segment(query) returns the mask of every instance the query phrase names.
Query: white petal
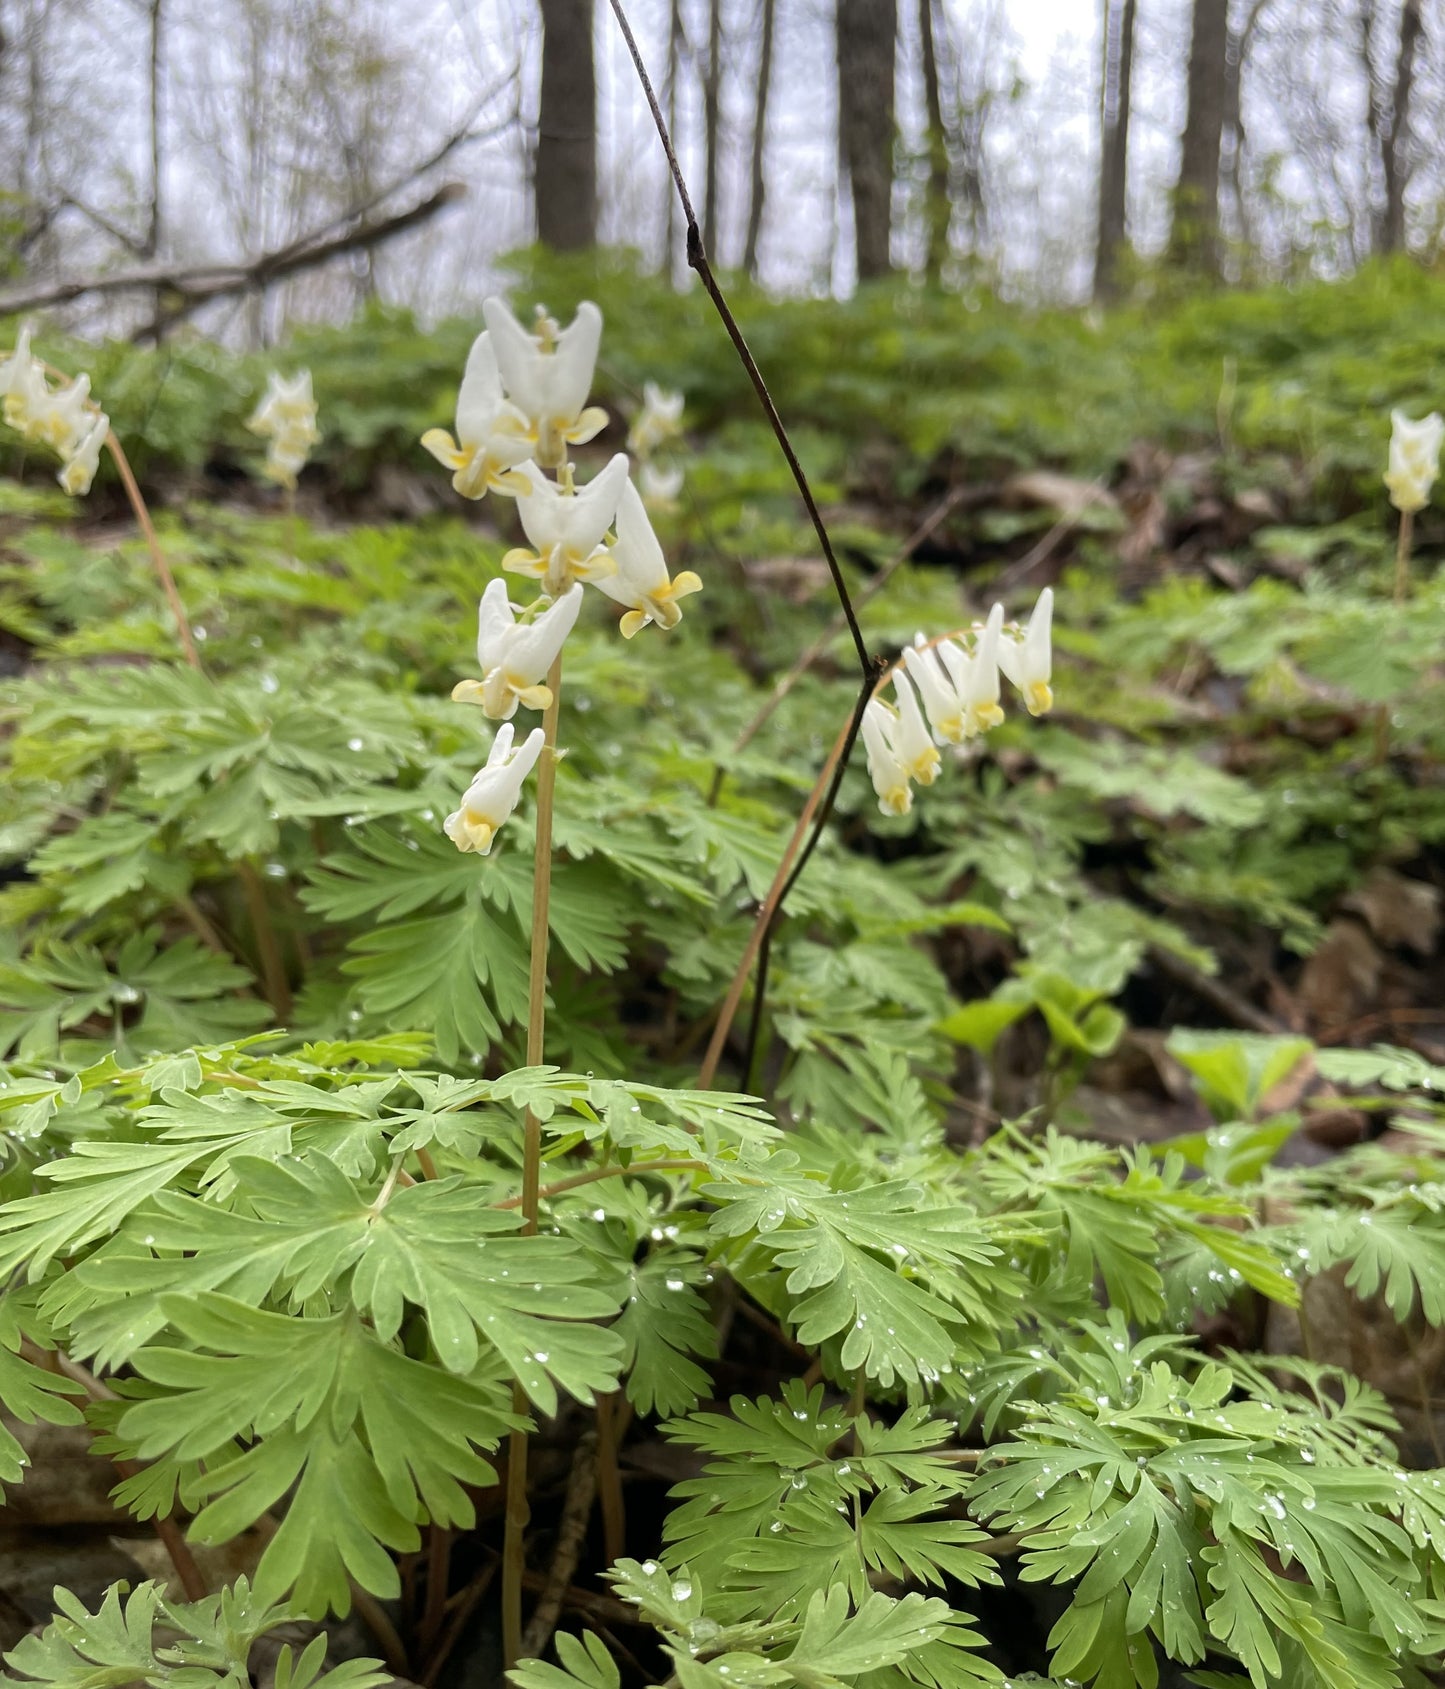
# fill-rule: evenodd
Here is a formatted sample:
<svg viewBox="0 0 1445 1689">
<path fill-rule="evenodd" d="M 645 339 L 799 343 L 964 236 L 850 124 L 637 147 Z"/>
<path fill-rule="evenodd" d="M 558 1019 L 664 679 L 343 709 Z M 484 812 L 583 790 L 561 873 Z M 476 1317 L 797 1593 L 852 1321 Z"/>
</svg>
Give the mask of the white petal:
<svg viewBox="0 0 1445 1689">
<path fill-rule="evenodd" d="M 586 405 L 593 379 L 603 322 L 600 310 L 589 300 L 579 305 L 574 321 L 558 337 L 548 376 L 549 397 L 552 414 L 569 422 L 574 421 Z"/>
<path fill-rule="evenodd" d="M 483 301 L 483 313 L 491 338 L 492 350 L 507 396 L 534 418 L 543 412 L 545 394 L 541 391 L 539 366 L 542 355 L 532 335 L 522 326 L 502 299 L 493 295 Z"/>
<path fill-rule="evenodd" d="M 505 581 L 499 577 L 489 582 L 479 602 L 477 652 L 478 663 L 484 674 L 501 660 L 501 651 L 507 635 L 512 628 L 515 620 Z"/>
<path fill-rule="evenodd" d="M 456 417 L 458 441 L 463 447 L 474 448 L 485 440 L 504 401 L 496 357 L 489 334 L 484 330 L 475 340 L 468 357 L 457 400 Z"/>
</svg>

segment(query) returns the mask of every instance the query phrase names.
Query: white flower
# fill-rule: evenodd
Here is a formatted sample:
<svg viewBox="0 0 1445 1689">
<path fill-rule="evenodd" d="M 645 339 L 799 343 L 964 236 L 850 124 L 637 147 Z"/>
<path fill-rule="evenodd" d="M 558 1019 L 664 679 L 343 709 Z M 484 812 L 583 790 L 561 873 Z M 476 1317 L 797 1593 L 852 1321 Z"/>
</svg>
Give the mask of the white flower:
<svg viewBox="0 0 1445 1689">
<path fill-rule="evenodd" d="M 906 814 L 912 806 L 912 794 L 907 767 L 895 744 L 895 716 L 875 697 L 865 707 L 862 724 L 868 770 L 882 813 L 896 816 Z"/>
<path fill-rule="evenodd" d="M 90 430 L 97 409 L 89 397 L 90 384 L 88 375 L 83 374 L 53 392 L 47 390 L 43 372 L 36 365 L 39 381 L 27 402 L 27 412 L 22 427 L 26 440 L 49 446 L 64 458 L 70 456 Z"/>
<path fill-rule="evenodd" d="M 67 493 L 78 496 L 88 493 L 98 470 L 100 454 L 110 431 L 109 418 L 102 412 L 95 412 L 89 429 L 66 458 L 58 475 L 59 482 Z"/>
<path fill-rule="evenodd" d="M 905 663 L 922 696 L 924 708 L 934 733 L 945 743 L 959 744 L 967 737 L 966 710 L 954 681 L 955 663 L 966 673 L 969 660 L 965 653 L 945 639 L 930 649 L 908 648 L 903 653 Z"/>
<path fill-rule="evenodd" d="M 453 488 L 466 499 L 481 499 L 489 489 L 510 494 L 527 490 L 512 471 L 533 453 L 527 417 L 505 398 L 490 333 L 484 330 L 472 344 L 456 404 L 456 439 L 444 429 L 429 429 L 421 438 L 421 445 L 453 473 Z"/>
<path fill-rule="evenodd" d="M 977 631 L 972 654 L 954 639 L 941 640 L 930 649 L 911 649 L 904 651 L 904 663 L 919 688 L 932 730 L 944 742 L 956 744 L 985 733 L 1004 719 L 999 700 L 1000 637 L 1002 629 L 1002 605 L 995 604 L 982 628 Z"/>
<path fill-rule="evenodd" d="M 252 431 L 269 439 L 263 469 L 268 478 L 289 489 L 295 489 L 297 477 L 309 458 L 312 447 L 321 439 L 310 371 L 303 369 L 289 379 L 276 371 L 269 373 L 267 391 L 246 425 Z"/>
<path fill-rule="evenodd" d="M 532 461 L 521 465 L 516 473 L 527 482 L 527 490 L 518 496 L 518 509 L 523 528 L 534 549 L 520 548 L 509 551 L 502 560 L 502 568 L 540 579 L 547 596 L 558 599 L 575 581 L 595 581 L 615 571 L 615 560 L 602 542 L 617 513 L 618 503 L 628 475 L 628 458 L 618 453 L 590 484 L 577 491 L 559 490 Z"/>
<path fill-rule="evenodd" d="M 559 467 L 567 460 L 567 445 L 586 443 L 606 425 L 607 415 L 601 408 L 587 406 L 600 340 L 603 317 L 595 304 L 583 301 L 572 324 L 563 331 L 539 309 L 535 334 L 525 329 L 499 297 L 485 299 L 483 309 L 506 397 L 526 415 L 537 462 L 547 468 Z"/>
<path fill-rule="evenodd" d="M 508 720 L 521 703 L 532 709 L 546 709 L 552 702 L 552 692 L 543 682 L 576 622 L 584 593 L 580 585 L 573 586 L 532 622 L 517 624 L 504 580 L 492 579 L 479 602 L 477 656 L 483 679 L 460 681 L 452 691 L 453 700 L 479 703 L 489 719 Z"/>
<path fill-rule="evenodd" d="M 645 505 L 651 509 L 664 510 L 674 507 L 685 483 L 684 470 L 679 466 L 664 467 L 645 460 L 638 470 L 638 485 Z"/>
<path fill-rule="evenodd" d="M 444 830 L 459 850 L 487 855 L 499 830 L 514 810 L 524 782 L 542 751 L 545 736 L 542 727 L 535 728 L 519 748 L 513 749 L 514 728 L 507 722 L 496 733 L 486 766 L 478 772 L 465 793 L 458 809 L 444 821 Z"/>
<path fill-rule="evenodd" d="M 1384 479 L 1393 504 L 1403 512 L 1417 512 L 1428 503 L 1433 484 L 1438 474 L 1442 443 L 1445 439 L 1445 422 L 1439 413 L 1432 413 L 1418 422 L 1412 421 L 1398 409 L 1391 412 L 1392 429 L 1387 470 Z"/>
<path fill-rule="evenodd" d="M 1052 589 L 1046 588 L 1040 593 L 1026 630 L 1019 636 L 1011 636 L 1000 641 L 997 648 L 997 664 L 1023 696 L 1030 715 L 1046 714 L 1052 708 L 1051 673 L 1051 625 L 1053 601 Z"/>
<path fill-rule="evenodd" d="M 895 671 L 893 679 L 897 710 L 891 724 L 890 738 L 894 753 L 909 778 L 923 785 L 931 785 L 939 770 L 941 759 L 925 724 L 914 688 L 902 669 Z"/>
<path fill-rule="evenodd" d="M 0 364 L 0 393 L 3 397 L 4 418 L 8 425 L 25 433 L 34 409 L 49 395 L 43 368 L 30 352 L 30 331 L 27 326 L 21 330 L 12 354 Z"/>
<path fill-rule="evenodd" d="M 660 446 L 681 433 L 681 421 L 685 400 L 681 392 L 662 389 L 651 381 L 644 384 L 644 403 L 633 421 L 628 438 L 628 449 L 640 458 L 646 458 Z"/>
<path fill-rule="evenodd" d="M 310 371 L 303 369 L 290 379 L 277 371 L 269 372 L 267 390 L 247 424 L 250 430 L 262 435 L 275 435 L 285 431 L 312 431 L 313 440 L 320 437 L 315 433 L 316 409 Z"/>
<path fill-rule="evenodd" d="M 619 623 L 623 636 L 630 639 L 650 621 L 667 631 L 677 626 L 683 612 L 676 600 L 703 589 L 701 579 L 689 569 L 670 579 L 663 551 L 654 533 L 639 493 L 629 479 L 623 486 L 616 513 L 617 539 L 611 550 L 617 573 L 597 579 L 598 588 L 613 600 L 630 608 Z"/>
</svg>

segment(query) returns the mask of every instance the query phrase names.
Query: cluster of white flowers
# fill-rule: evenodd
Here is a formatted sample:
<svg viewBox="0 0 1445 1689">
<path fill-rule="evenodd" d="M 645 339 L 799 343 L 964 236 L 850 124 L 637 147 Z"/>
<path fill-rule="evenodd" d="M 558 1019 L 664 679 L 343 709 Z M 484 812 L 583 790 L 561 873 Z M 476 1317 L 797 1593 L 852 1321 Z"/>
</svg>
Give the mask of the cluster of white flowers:
<svg viewBox="0 0 1445 1689">
<path fill-rule="evenodd" d="M 620 630 L 629 639 L 650 622 L 669 630 L 681 620 L 680 600 L 703 585 L 691 570 L 671 576 L 624 454 L 616 454 L 588 484 L 577 486 L 567 449 L 593 439 L 607 423 L 606 411 L 587 404 L 601 335 L 602 317 L 595 304 L 583 303 L 565 331 L 540 308 L 529 331 L 497 297 L 483 304 L 486 326 L 470 350 L 457 401 L 455 434 L 432 428 L 421 444 L 452 472 L 455 491 L 474 501 L 491 492 L 515 499 L 527 545 L 511 549 L 502 559 L 505 571 L 537 580 L 541 595 L 526 607 L 514 607 L 503 579 L 491 581 L 479 602 L 477 653 L 480 677 L 459 682 L 452 698 L 478 704 L 489 718 L 509 723 L 518 708 L 547 709 L 554 700 L 546 679 L 578 617 L 587 582 L 624 607 Z M 486 854 L 512 810 L 545 742 L 541 727 L 514 749 L 511 725 L 499 729 L 488 760 L 444 826 L 457 848 Z M 652 391 L 657 401 L 645 438 L 648 451 L 680 425 L 682 398 Z"/>
<path fill-rule="evenodd" d="M 986 619 L 968 638 L 953 636 L 927 643 L 921 633 L 914 648 L 906 650 L 891 672 L 894 704 L 875 696 L 865 708 L 862 726 L 868 769 L 883 814 L 907 814 L 913 802 L 912 784 L 932 785 L 941 765 L 940 744 L 956 745 L 984 734 L 1005 719 L 1000 701 L 1000 673 L 1020 692 L 1031 715 L 1045 714 L 1052 708 L 1051 657 L 1052 589 L 1042 591 L 1025 630 L 1004 626 L 1002 605 L 995 604 Z"/>
<path fill-rule="evenodd" d="M 1445 422 L 1438 412 L 1414 422 L 1397 409 L 1391 412 L 1392 428 L 1387 469 L 1384 478 L 1392 503 L 1402 512 L 1413 513 L 1423 509 L 1428 502 L 1438 473 L 1442 444 L 1445 440 Z"/>
<path fill-rule="evenodd" d="M 269 478 L 285 488 L 295 490 L 298 475 L 321 437 L 317 424 L 317 412 L 310 371 L 303 369 L 289 379 L 278 372 L 270 373 L 266 393 L 246 425 L 251 430 L 269 441 L 263 470 Z"/>
<path fill-rule="evenodd" d="M 648 381 L 644 386 L 643 404 L 633 421 L 628 436 L 628 450 L 638 462 L 638 482 L 644 503 L 651 508 L 665 509 L 675 504 L 684 483 L 684 472 L 678 464 L 657 462 L 656 454 L 681 436 L 684 396 L 679 392 L 664 389 Z"/>
<path fill-rule="evenodd" d="M 9 357 L 0 362 L 0 389 L 5 423 L 19 432 L 28 444 L 43 444 L 58 453 L 63 463 L 57 477 L 66 492 L 80 496 L 89 491 L 98 468 L 100 453 L 110 432 L 109 417 L 91 400 L 89 376 L 84 374 L 51 390 L 44 365 L 31 354 L 29 330 L 24 329 Z"/>
</svg>

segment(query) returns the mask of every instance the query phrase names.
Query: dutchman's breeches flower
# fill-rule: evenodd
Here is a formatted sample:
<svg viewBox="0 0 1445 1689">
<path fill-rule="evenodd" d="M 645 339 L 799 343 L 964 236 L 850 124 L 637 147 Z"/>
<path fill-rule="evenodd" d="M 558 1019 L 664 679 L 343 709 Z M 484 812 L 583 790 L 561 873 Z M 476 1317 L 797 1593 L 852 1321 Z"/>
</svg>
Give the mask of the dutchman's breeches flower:
<svg viewBox="0 0 1445 1689">
<path fill-rule="evenodd" d="M 102 412 L 97 412 L 87 433 L 76 443 L 74 451 L 64 462 L 58 476 L 61 486 L 68 493 L 79 497 L 88 493 L 98 470 L 100 455 L 110 431 L 109 418 Z"/>
<path fill-rule="evenodd" d="M 611 550 L 616 572 L 595 580 L 601 592 L 628 608 L 619 625 L 624 638 L 631 638 L 650 621 L 667 631 L 679 624 L 682 613 L 678 600 L 702 589 L 701 579 L 692 571 L 683 571 L 670 579 L 663 551 L 654 533 L 641 497 L 630 479 L 623 485 L 616 513 L 617 539 Z"/>
<path fill-rule="evenodd" d="M 478 703 L 490 719 L 509 720 L 520 704 L 535 709 L 546 709 L 553 699 L 549 689 L 543 682 L 576 622 L 584 594 L 580 585 L 573 586 L 531 622 L 517 622 L 504 581 L 499 578 L 490 582 L 479 603 L 477 655 L 483 678 L 461 680 L 452 691 L 453 700 Z"/>
<path fill-rule="evenodd" d="M 607 413 L 599 407 L 587 406 L 600 340 L 603 317 L 595 304 L 583 301 L 572 324 L 563 331 L 539 309 L 536 332 L 528 332 L 499 297 L 487 297 L 482 306 L 505 396 L 524 416 L 534 459 L 542 468 L 559 468 L 567 461 L 569 445 L 584 444 L 606 425 Z"/>
<path fill-rule="evenodd" d="M 268 448 L 263 468 L 266 476 L 288 490 L 293 490 L 314 446 L 321 439 L 310 371 L 303 369 L 289 379 L 274 370 L 269 376 L 267 390 L 247 424 L 251 431 L 268 439 Z"/>
<path fill-rule="evenodd" d="M 628 437 L 628 450 L 644 461 L 660 446 L 681 434 L 684 396 L 681 392 L 662 389 L 654 383 L 648 381 L 644 386 L 644 403 L 633 422 Z"/>
<path fill-rule="evenodd" d="M 515 809 L 523 783 L 543 750 L 544 734 L 540 727 L 533 730 L 520 747 L 513 749 L 514 728 L 508 722 L 498 729 L 485 767 L 478 772 L 463 797 L 458 810 L 447 816 L 443 828 L 460 851 L 488 855 L 497 833 Z"/>
<path fill-rule="evenodd" d="M 1026 630 L 1019 637 L 1005 636 L 997 644 L 997 663 L 1023 697 L 1030 714 L 1036 716 L 1047 713 L 1052 707 L 1051 672 L 1051 628 L 1053 601 L 1052 588 L 1046 588 L 1040 593 Z"/>
<path fill-rule="evenodd" d="M 862 723 L 862 730 L 869 774 L 879 801 L 880 810 L 885 814 L 895 816 L 907 814 L 913 802 L 908 770 L 895 742 L 895 727 L 897 719 L 882 702 L 874 698 L 865 707 Z"/>
<path fill-rule="evenodd" d="M 1445 439 L 1445 422 L 1439 413 L 1432 413 L 1419 421 L 1412 421 L 1397 409 L 1391 412 L 1392 429 L 1387 470 L 1384 479 L 1393 504 L 1402 512 L 1413 513 L 1425 507 L 1438 474 L 1442 443 Z"/>
<path fill-rule="evenodd" d="M 897 705 L 897 713 L 891 724 L 890 738 L 895 755 L 904 768 L 908 778 L 922 785 L 931 785 L 937 776 L 941 761 L 940 755 L 931 738 L 919 707 L 917 694 L 903 670 L 894 671 L 893 683 Z"/>
<path fill-rule="evenodd" d="M 539 579 L 547 596 L 558 599 L 576 581 L 596 581 L 615 572 L 614 558 L 602 541 L 615 518 L 628 473 L 628 458 L 618 453 L 590 483 L 575 492 L 560 489 L 545 477 L 535 462 L 522 464 L 517 472 L 527 483 L 527 490 L 518 495 L 518 513 L 532 549 L 518 548 L 508 552 L 501 561 L 504 569 Z"/>
<path fill-rule="evenodd" d="M 456 410 L 456 439 L 444 429 L 429 429 L 421 438 L 422 446 L 453 473 L 453 487 L 463 498 L 481 499 L 489 489 L 514 496 L 528 491 L 528 483 L 514 471 L 532 455 L 532 440 L 527 417 L 504 396 L 491 336 L 484 330 L 472 344 L 458 396 Z"/>
</svg>

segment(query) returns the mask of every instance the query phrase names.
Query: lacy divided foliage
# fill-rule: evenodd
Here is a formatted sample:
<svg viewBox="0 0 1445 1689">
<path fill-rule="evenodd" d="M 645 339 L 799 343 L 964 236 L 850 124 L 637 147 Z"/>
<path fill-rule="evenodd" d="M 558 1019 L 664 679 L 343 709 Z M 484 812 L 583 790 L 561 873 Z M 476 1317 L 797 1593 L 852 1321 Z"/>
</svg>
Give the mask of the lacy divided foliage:
<svg viewBox="0 0 1445 1689">
<path fill-rule="evenodd" d="M 538 1069 L 490 1080 L 385 1066 L 386 1047 L 318 1045 L 288 1055 L 263 1037 L 120 1069 L 111 1058 L 67 1081 L 11 1081 L 9 1118 L 73 1136 L 0 1217 L 0 1266 L 7 1272 L 0 1396 L 20 1419 L 76 1423 L 78 1385 L 41 1364 L 53 1348 L 108 1376 L 114 1396 L 87 1408 L 99 1451 L 138 1464 L 116 1494 L 140 1518 L 187 1511 L 193 1542 L 218 1543 L 263 1524 L 254 1601 L 299 1613 L 347 1610 L 354 1584 L 384 1598 L 399 1591 L 394 1554 L 417 1550 L 425 1523 L 467 1528 L 513 1414 L 513 1379 L 537 1416 L 616 1390 L 704 1460 L 701 1476 L 680 1483 L 659 1563 L 615 1567 L 618 1592 L 643 1610 L 684 1683 L 981 1685 L 1002 1680 L 969 1620 L 971 1597 L 1016 1553 L 1022 1578 L 1061 1583 L 1070 1597 L 1049 1639 L 1055 1672 L 1116 1689 L 1157 1682 L 1156 1643 L 1174 1660 L 1235 1659 L 1253 1684 L 1403 1684 L 1445 1643 L 1445 1474 L 1401 1469 L 1384 1400 L 1365 1386 L 1303 1360 L 1206 1359 L 1182 1332 L 1197 1308 L 1247 1285 L 1289 1303 L 1303 1274 L 1344 1262 L 1359 1293 L 1384 1292 L 1399 1318 L 1442 1316 L 1445 1200 L 1415 1165 L 1378 1154 L 1332 1165 L 1279 1224 L 1259 1224 L 1258 1189 L 1185 1176 L 1185 1161 L 1006 1132 L 960 1154 L 926 1110 L 838 1150 L 825 1129 L 780 1133 L 756 1102 Z M 825 1377 L 866 1389 L 872 1412 L 841 1407 L 821 1384 L 702 1412 L 716 1336 L 709 1306 L 728 1284 L 818 1351 Z M 56 1684 L 89 1681 L 76 1658 L 110 1663 L 123 1635 L 161 1660 L 210 1634 L 197 1609 L 163 1610 L 152 1591 L 90 1619 L 74 1610 L 11 1658 L 17 1673 Z M 523 1108 L 545 1120 L 544 1228 L 521 1236 L 515 1196 Z M 524 1668 L 523 1684 L 615 1683 L 615 1669 L 594 1648 L 568 1643 L 555 1666 Z M 4 1477 L 21 1476 L 21 1448 L 7 1438 Z"/>
<path fill-rule="evenodd" d="M 137 547 L 71 529 L 53 496 L 5 486 L 0 625 L 33 659 L 0 693 L 6 730 L 0 850 L 16 872 L 0 894 L 0 1400 L 15 1420 L 89 1425 L 97 1453 L 127 1463 L 116 1495 L 140 1519 L 186 1518 L 193 1542 L 264 1541 L 252 1581 L 182 1606 L 153 1584 L 61 1615 L 9 1657 L 18 1679 L 59 1685 L 240 1683 L 255 1645 L 292 1621 L 397 1592 L 397 1563 L 432 1525 L 468 1530 L 523 1406 L 534 1421 L 619 1392 L 694 1461 L 650 1561 L 619 1560 L 613 1590 L 653 1629 L 657 1680 L 693 1689 L 964 1689 L 1001 1682 L 989 1605 L 1003 1586 L 1054 1584 L 1047 1652 L 1055 1678 L 1148 1689 L 1171 1659 L 1208 1687 L 1418 1689 L 1445 1642 L 1445 1472 L 1402 1467 L 1392 1409 L 1373 1389 L 1313 1361 L 1210 1350 L 1189 1335 L 1211 1312 L 1294 1306 L 1321 1279 L 1385 1309 L 1406 1351 L 1445 1316 L 1445 1072 L 1409 1052 L 1176 1032 L 1169 1042 L 1219 1124 L 1128 1154 L 1062 1132 L 1071 1087 L 1118 1043 L 1150 953 L 1213 969 L 1201 932 L 1262 929 L 1304 954 L 1362 873 L 1445 838 L 1445 792 L 1422 773 L 1445 757 L 1445 588 L 1423 580 L 1407 613 L 1379 601 L 1390 549 L 1383 525 L 1316 488 L 1313 525 L 1262 529 L 1247 554 L 1301 572 L 1300 585 L 1264 570 L 1236 592 L 1181 574 L 1130 595 L 1094 538 L 1065 578 L 1069 712 L 1026 733 L 1013 722 L 910 817 L 881 820 L 859 769 L 776 938 L 760 1042 L 770 1100 L 691 1088 L 700 1049 L 812 775 L 853 692 L 826 661 L 740 750 L 763 689 L 829 612 L 746 590 L 734 565 L 801 549 L 779 476 L 689 311 L 622 278 L 608 315 L 649 321 L 662 374 L 671 347 L 715 438 L 665 536 L 671 556 L 709 559 L 709 591 L 668 654 L 580 627 L 568 649 L 568 755 L 559 770 L 547 1067 L 522 1067 L 532 883 L 525 809 L 483 865 L 458 854 L 437 824 L 480 760 L 475 722 L 440 700 L 469 665 L 463 615 L 505 544 L 448 520 L 330 532 L 207 505 L 162 528 L 206 664 L 184 669 Z M 963 422 L 950 377 L 980 385 L 1023 359 L 1017 329 L 989 315 L 962 375 L 941 359 L 957 329 L 879 298 L 841 309 L 877 356 L 843 367 L 827 312 L 764 327 L 792 411 L 834 426 L 897 411 L 909 463 L 962 447 L 1018 458 L 1083 408 L 1064 382 L 1043 419 L 985 404 Z M 459 338 L 420 352 L 408 325 L 381 320 L 302 349 L 330 394 L 344 478 L 444 411 Z M 1238 431 L 1279 448 L 1320 425 L 1290 383 L 1325 358 L 1341 296 L 1307 298 L 1286 360 L 1275 317 L 1247 301 Z M 1305 1173 L 1272 1164 L 1303 1118 L 1268 1098 L 1302 1060 L 1371 1109 L 1410 1099 L 1412 1148 L 1357 1150 Z M 184 406 L 243 384 L 221 359 L 180 350 L 174 384 L 126 361 L 105 378 L 163 456 L 201 440 Z M 807 1351 L 813 1375 L 720 1410 L 710 1369 L 740 1301 Z M 1046 1052 L 1037 1117 L 986 1135 L 951 1112 L 957 1062 L 984 1073 L 1019 1038 Z M 961 620 L 954 574 L 904 568 L 865 616 L 880 650 Z M 1066 344 L 1131 437 L 1133 352 L 1053 322 L 1027 355 Z M 590 1632 L 516 1673 L 522 1689 L 617 1689 L 618 1665 Z M 519 1213 L 523 1112 L 544 1121 L 543 1226 L 525 1236 Z M 988 512 L 958 542 L 983 548 L 1051 526 L 1054 512 Z M 860 518 L 838 524 L 860 583 L 898 538 Z M 1319 483 L 1365 474 L 1365 435 L 1339 417 Z M 851 480 L 837 447 L 803 431 L 827 498 Z M 280 1689 L 319 1681 L 323 1647 L 281 1653 Z M 1175 349 L 1228 338 L 1203 305 L 1174 327 Z M 983 986 L 962 1002 L 948 956 L 965 945 Z M 0 1478 L 23 1478 L 21 1443 L 0 1429 Z M 1328 391 L 1377 395 L 1374 366 Z M 1214 406 L 1218 373 L 1200 363 L 1191 390 Z M 337 1689 L 381 1681 L 349 1665 Z"/>
</svg>

